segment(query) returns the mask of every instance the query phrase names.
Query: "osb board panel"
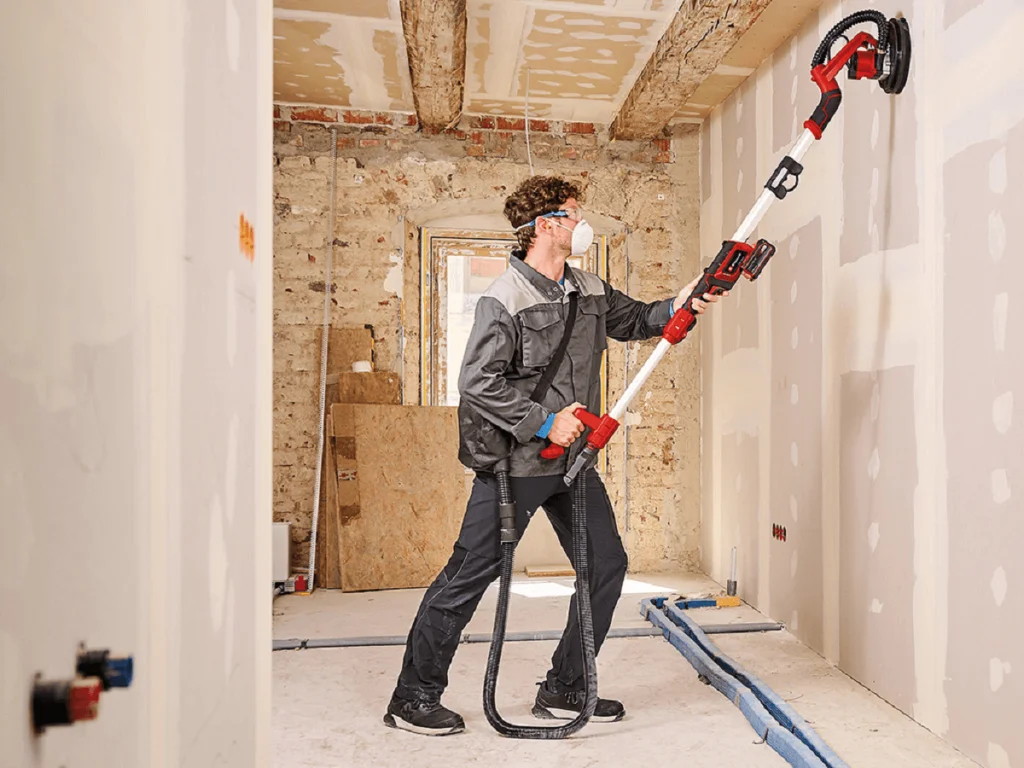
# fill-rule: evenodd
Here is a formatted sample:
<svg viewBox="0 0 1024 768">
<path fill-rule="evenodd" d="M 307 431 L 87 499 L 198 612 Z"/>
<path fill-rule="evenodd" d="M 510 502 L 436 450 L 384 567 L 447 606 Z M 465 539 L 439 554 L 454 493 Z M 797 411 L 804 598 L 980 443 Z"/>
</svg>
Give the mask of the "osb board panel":
<svg viewBox="0 0 1024 768">
<path fill-rule="evenodd" d="M 459 532 L 465 500 L 465 472 L 457 457 L 458 427 L 455 407 L 364 406 L 353 409 L 359 484 L 359 512 L 342 523 L 342 588 L 351 591 L 427 587 L 446 563 Z"/>
<path fill-rule="evenodd" d="M 348 372 L 329 376 L 328 383 L 337 387 L 337 394 L 335 402 L 344 403 L 383 404 L 397 404 L 401 403 L 400 381 L 399 374 L 392 372 L 374 372 L 356 373 Z"/>
<path fill-rule="evenodd" d="M 316 587 L 329 589 L 337 589 L 341 587 L 340 558 L 338 486 L 333 435 L 333 418 L 330 411 L 326 417 L 323 465 L 321 480 L 320 514 L 317 535 Z"/>
<path fill-rule="evenodd" d="M 355 412 L 362 406 L 347 404 L 335 404 L 331 410 L 332 439 L 334 447 L 335 464 L 334 468 L 337 480 L 337 514 L 341 524 L 359 514 L 359 490 L 355 441 Z"/>
<path fill-rule="evenodd" d="M 366 362 L 373 366 L 373 337 L 371 328 L 330 328 L 328 336 L 328 356 L 327 369 L 328 373 L 353 372 L 353 363 Z M 319 367 L 322 332 L 318 327 L 315 335 L 316 353 L 316 359 Z"/>
</svg>

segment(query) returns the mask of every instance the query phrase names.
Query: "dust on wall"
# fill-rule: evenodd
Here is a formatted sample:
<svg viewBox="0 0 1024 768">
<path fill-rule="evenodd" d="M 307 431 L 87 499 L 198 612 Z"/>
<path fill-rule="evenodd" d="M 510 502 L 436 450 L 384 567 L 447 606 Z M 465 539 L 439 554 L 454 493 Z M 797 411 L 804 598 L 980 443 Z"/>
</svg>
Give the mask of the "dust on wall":
<svg viewBox="0 0 1024 768">
<path fill-rule="evenodd" d="M 467 213 L 499 219 L 504 199 L 529 173 L 522 119 L 467 117 L 462 126 L 428 138 L 417 132 L 414 115 L 291 108 L 275 109 L 275 520 L 293 522 L 296 567 L 307 563 L 314 478 L 319 364 L 318 330 L 322 321 L 333 127 L 337 129 L 338 167 L 331 323 L 336 326 L 373 326 L 376 369 L 402 373 L 406 403 L 419 403 L 419 225 Z M 531 120 L 531 151 L 536 173 L 563 175 L 585 185 L 586 211 L 599 233 L 609 233 L 609 283 L 626 289 L 626 254 L 630 262 L 628 293 L 643 301 L 673 296 L 698 273 L 698 202 L 697 137 L 686 127 L 676 137 L 647 142 L 607 142 L 605 130 L 593 124 Z M 635 402 L 630 418 L 628 470 L 623 463 L 624 429 L 608 445 L 609 469 L 605 477 L 633 571 L 684 569 L 696 565 L 699 516 L 699 419 L 698 332 L 666 358 Z M 609 404 L 624 388 L 625 346 L 612 340 L 609 345 Z M 657 340 L 629 344 L 629 376 L 636 373 Z M 623 492 L 625 471 L 630 477 L 627 500 Z"/>
<path fill-rule="evenodd" d="M 1024 8 L 1008 0 L 950 2 L 832 2 L 768 60 L 702 127 L 702 251 L 714 252 L 748 208 L 751 172 L 756 193 L 792 144 L 819 96 L 807 74 L 820 37 L 840 18 L 865 6 L 910 19 L 915 55 L 909 85 L 900 97 L 886 96 L 876 85 L 843 80 L 844 104 L 823 138 L 808 151 L 798 190 L 771 208 L 755 235 L 775 241 L 779 251 L 760 282 L 737 289 L 738 308 L 711 316 L 703 344 L 705 444 L 701 563 L 715 579 L 726 579 L 731 547 L 738 546 L 740 593 L 846 672 L 987 767 L 1024 763 L 1024 734 L 1015 720 L 1024 705 L 1024 563 L 1019 556 L 1024 520 L 1012 512 L 1012 498 L 1024 482 L 1024 436 L 1014 415 L 1014 391 L 1024 385 L 1024 364 L 1013 329 L 1023 301 L 1024 267 L 1007 253 L 1008 222 L 1024 205 L 1024 76 L 1003 66 L 1024 30 Z M 787 526 L 785 542 L 771 536 L 774 524 Z"/>
</svg>

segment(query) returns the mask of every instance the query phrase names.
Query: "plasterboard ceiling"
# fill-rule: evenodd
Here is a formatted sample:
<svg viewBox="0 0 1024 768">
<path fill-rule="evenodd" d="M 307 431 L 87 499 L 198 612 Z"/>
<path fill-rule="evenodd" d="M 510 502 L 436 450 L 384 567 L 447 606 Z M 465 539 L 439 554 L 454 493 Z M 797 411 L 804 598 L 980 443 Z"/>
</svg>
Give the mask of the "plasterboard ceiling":
<svg viewBox="0 0 1024 768">
<path fill-rule="evenodd" d="M 610 122 L 683 0 L 467 0 L 466 114 L 524 115 L 528 80 L 530 116 L 604 123 Z M 398 0 L 275 0 L 275 101 L 288 104 L 311 104 L 372 110 L 413 111 L 411 84 Z"/>
<path fill-rule="evenodd" d="M 274 81 L 275 101 L 288 104 L 307 104 L 381 111 L 413 112 L 411 82 L 398 0 L 275 0 L 274 38 Z"/>
<path fill-rule="evenodd" d="M 530 117 L 610 123 L 684 0 L 468 0 L 465 113 L 523 116 L 528 101 Z M 414 108 L 399 0 L 275 0 L 275 100 L 280 103 L 318 105 L 366 110 L 412 112 Z M 699 122 L 756 68 L 766 56 L 794 32 L 822 0 L 775 0 L 676 116 L 675 122 Z"/>
<path fill-rule="evenodd" d="M 523 115 L 526 107 L 528 82 L 530 116 L 603 123 L 610 123 L 681 4 L 681 0 L 575 0 L 570 2 L 517 0 L 471 0 L 468 4 L 466 113 Z"/>
</svg>

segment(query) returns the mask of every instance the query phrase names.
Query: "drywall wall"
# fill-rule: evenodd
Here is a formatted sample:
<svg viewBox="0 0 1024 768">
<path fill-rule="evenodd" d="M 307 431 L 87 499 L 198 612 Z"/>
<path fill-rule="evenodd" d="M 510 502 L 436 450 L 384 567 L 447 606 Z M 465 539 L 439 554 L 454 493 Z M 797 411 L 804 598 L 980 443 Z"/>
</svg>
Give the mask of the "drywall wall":
<svg viewBox="0 0 1024 768">
<path fill-rule="evenodd" d="M 756 233 L 779 247 L 761 281 L 737 289 L 738 308 L 709 317 L 702 346 L 704 438 L 701 555 L 704 568 L 725 583 L 731 547 L 738 546 L 740 593 L 852 676 L 987 767 L 1024 766 L 1024 736 L 1014 720 L 1023 705 L 1024 567 L 1016 554 L 1024 538 L 1024 524 L 1012 508 L 1024 471 L 1024 449 L 1013 403 L 1024 378 L 1012 321 L 1022 301 L 1019 263 L 1007 252 L 1012 211 L 1024 210 L 1024 74 L 1006 65 L 1024 28 L 1024 7 L 1008 0 L 829 2 L 701 126 L 702 250 L 709 258 L 746 210 L 749 172 L 758 193 L 817 103 L 818 91 L 808 77 L 812 53 L 825 32 L 844 15 L 867 6 L 910 19 L 914 56 L 910 84 L 900 97 L 887 96 L 875 84 L 841 80 L 845 98 L 837 118 L 806 155 L 799 188 L 769 211 Z M 772 536 L 773 525 L 786 526 L 785 541 Z"/>
<path fill-rule="evenodd" d="M 275 189 L 275 520 L 293 522 L 296 567 L 307 564 L 315 467 L 319 350 L 316 340 L 323 313 L 329 213 L 332 127 L 338 128 L 337 199 L 331 321 L 335 326 L 372 325 L 375 339 L 374 365 L 402 374 L 406 403 L 420 403 L 420 227 L 425 225 L 496 226 L 509 231 L 501 216 L 505 196 L 530 174 L 522 120 L 478 117 L 437 136 L 423 137 L 404 115 L 280 107 L 277 111 Z M 590 123 L 532 122 L 531 154 L 536 173 L 559 173 L 586 186 L 586 214 L 600 234 L 609 235 L 609 282 L 639 299 L 652 300 L 674 295 L 697 274 L 697 140 L 692 132 L 651 142 L 608 142 L 603 129 Z M 629 422 L 629 468 L 623 464 L 624 429 L 608 447 L 609 468 L 605 476 L 633 570 L 658 570 L 696 564 L 699 509 L 699 436 L 697 343 L 681 345 L 665 360 L 635 403 Z M 628 373 L 623 343 L 609 343 L 609 402 L 613 402 L 656 344 L 653 340 L 630 344 Z"/>
<path fill-rule="evenodd" d="M 122 766 L 267 766 L 269 757 L 271 444 L 271 126 L 265 118 L 270 109 L 271 9 L 269 2 L 95 2 L 75 4 L 45 1 L 3 5 L 0 24 L 7 36 L 0 57 L 4 97 L 33 123 L 0 145 L 6 183 L 0 189 L 0 227 L 5 235 L 0 271 L 0 533 L 0 736 L 3 765 L 36 768 Z M 32 735 L 29 701 L 35 673 L 52 680 L 74 677 L 78 643 L 134 655 L 132 687 L 103 694 L 97 721 Z M 211 142 L 211 124 L 226 141 Z"/>
</svg>

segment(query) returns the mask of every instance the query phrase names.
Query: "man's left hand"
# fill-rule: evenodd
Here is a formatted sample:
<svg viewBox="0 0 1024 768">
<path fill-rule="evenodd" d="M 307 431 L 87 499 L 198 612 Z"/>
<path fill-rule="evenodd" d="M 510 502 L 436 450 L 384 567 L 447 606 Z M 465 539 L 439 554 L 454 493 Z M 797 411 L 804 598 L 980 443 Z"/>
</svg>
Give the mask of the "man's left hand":
<svg viewBox="0 0 1024 768">
<path fill-rule="evenodd" d="M 703 301 L 699 298 L 694 298 L 692 302 L 692 310 L 697 314 L 703 314 L 706 310 L 709 304 L 718 302 L 721 297 L 729 295 L 729 291 L 725 291 L 721 294 L 715 295 L 708 293 L 703 293 Z M 698 275 L 694 280 L 681 290 L 674 303 L 674 308 L 677 310 L 682 307 L 686 299 L 695 288 L 702 275 Z"/>
</svg>

